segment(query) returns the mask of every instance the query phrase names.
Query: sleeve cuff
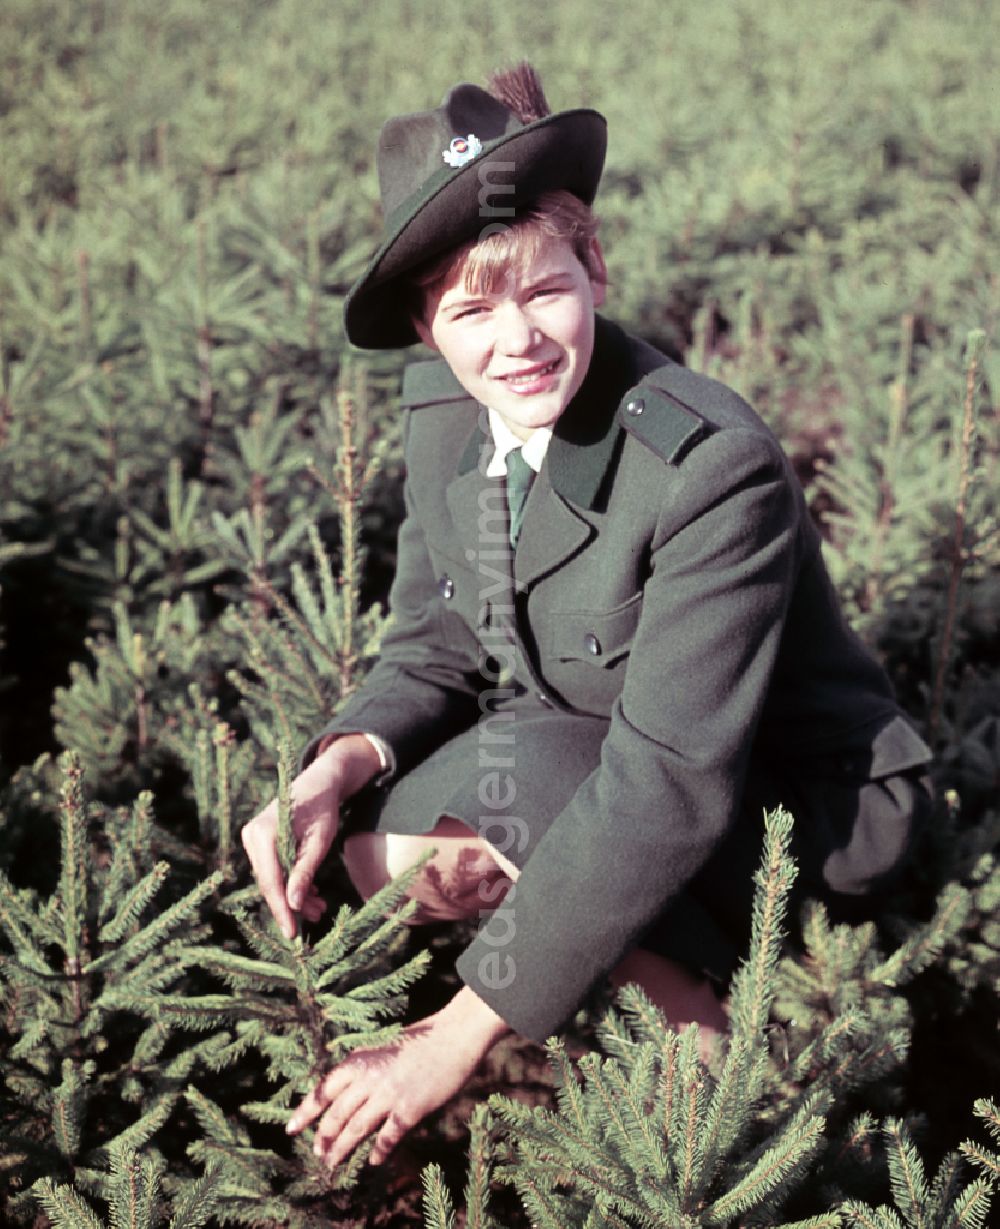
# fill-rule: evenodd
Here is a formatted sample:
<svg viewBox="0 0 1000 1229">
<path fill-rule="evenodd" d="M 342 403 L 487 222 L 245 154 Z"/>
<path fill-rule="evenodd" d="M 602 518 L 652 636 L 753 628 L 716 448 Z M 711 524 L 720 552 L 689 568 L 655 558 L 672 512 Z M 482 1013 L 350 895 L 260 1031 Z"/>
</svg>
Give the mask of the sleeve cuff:
<svg viewBox="0 0 1000 1229">
<path fill-rule="evenodd" d="M 378 755 L 380 766 L 380 771 L 370 784 L 380 787 L 395 771 L 395 756 L 387 742 L 378 735 L 365 731 L 358 731 L 372 746 Z M 334 743 L 344 736 L 348 732 L 330 734 L 322 737 L 310 747 L 307 753 L 309 762 L 329 748 Z"/>
<path fill-rule="evenodd" d="M 366 732 L 362 732 L 364 736 L 373 747 L 378 755 L 380 763 L 380 774 L 375 780 L 375 784 L 381 784 L 394 769 L 394 759 L 393 754 L 387 743 L 378 735 Z"/>
</svg>

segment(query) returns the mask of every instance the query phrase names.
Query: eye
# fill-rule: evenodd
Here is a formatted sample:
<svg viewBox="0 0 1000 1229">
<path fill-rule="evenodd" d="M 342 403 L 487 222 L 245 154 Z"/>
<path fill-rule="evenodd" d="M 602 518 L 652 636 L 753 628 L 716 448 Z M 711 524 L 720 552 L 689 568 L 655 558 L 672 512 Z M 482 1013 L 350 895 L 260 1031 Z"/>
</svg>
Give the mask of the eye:
<svg viewBox="0 0 1000 1229">
<path fill-rule="evenodd" d="M 457 321 L 477 316 L 482 314 L 487 310 L 484 306 L 476 304 L 471 304 L 454 311 L 450 317 L 452 321 Z"/>
</svg>

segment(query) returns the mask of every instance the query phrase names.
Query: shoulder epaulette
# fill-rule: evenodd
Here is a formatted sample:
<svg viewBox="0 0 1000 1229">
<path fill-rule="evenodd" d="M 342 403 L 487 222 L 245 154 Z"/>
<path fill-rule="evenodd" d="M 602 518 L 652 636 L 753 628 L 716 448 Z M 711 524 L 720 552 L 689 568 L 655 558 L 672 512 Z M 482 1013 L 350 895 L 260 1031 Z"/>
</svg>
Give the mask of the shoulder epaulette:
<svg viewBox="0 0 1000 1229">
<path fill-rule="evenodd" d="M 428 405 L 468 399 L 469 395 L 459 382 L 443 359 L 437 359 L 415 362 L 404 369 L 401 398 L 401 404 L 410 409 Z"/>
<path fill-rule="evenodd" d="M 664 461 L 671 464 L 677 463 L 688 450 L 711 431 L 711 424 L 678 394 L 681 390 L 670 387 L 678 382 L 675 374 L 686 370 L 681 367 L 671 364 L 650 372 L 621 399 L 617 416 L 625 430 L 642 442 Z"/>
</svg>

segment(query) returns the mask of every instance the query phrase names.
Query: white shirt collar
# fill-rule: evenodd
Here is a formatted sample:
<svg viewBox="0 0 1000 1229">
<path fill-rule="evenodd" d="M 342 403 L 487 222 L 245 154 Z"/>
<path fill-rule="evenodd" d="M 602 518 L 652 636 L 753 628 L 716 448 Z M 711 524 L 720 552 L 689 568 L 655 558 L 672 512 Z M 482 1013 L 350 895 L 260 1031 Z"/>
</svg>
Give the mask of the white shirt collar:
<svg viewBox="0 0 1000 1229">
<path fill-rule="evenodd" d="M 553 434 L 552 427 L 541 427 L 534 430 L 527 440 L 523 442 L 515 435 L 497 412 L 488 408 L 488 418 L 495 449 L 486 471 L 486 477 L 503 477 L 506 473 L 506 458 L 509 452 L 521 447 L 523 458 L 536 474 L 540 471 L 545 455 Z"/>
</svg>

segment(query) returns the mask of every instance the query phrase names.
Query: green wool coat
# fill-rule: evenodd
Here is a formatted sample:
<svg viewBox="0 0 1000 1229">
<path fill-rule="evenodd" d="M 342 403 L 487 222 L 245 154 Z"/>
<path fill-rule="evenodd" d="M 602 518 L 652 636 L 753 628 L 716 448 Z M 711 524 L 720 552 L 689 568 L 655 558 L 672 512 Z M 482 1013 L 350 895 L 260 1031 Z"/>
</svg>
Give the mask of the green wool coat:
<svg viewBox="0 0 1000 1229">
<path fill-rule="evenodd" d="M 388 780 L 359 798 L 353 822 L 387 831 L 427 832 L 442 813 L 462 817 L 522 868 L 515 890 L 501 903 L 483 898 L 483 926 L 457 963 L 460 976 L 520 1033 L 538 1040 L 558 1028 L 589 990 L 652 925 L 672 930 L 706 968 L 731 875 L 735 900 L 746 901 L 759 842 L 759 799 L 786 802 L 805 837 L 800 847 L 817 883 L 843 893 L 865 893 L 899 862 L 906 848 L 909 815 L 884 821 L 874 811 L 861 838 L 852 830 L 864 782 L 885 780 L 927 761 L 929 752 L 899 711 L 883 672 L 843 621 L 797 481 L 772 433 L 739 397 L 598 318 L 593 360 L 582 388 L 561 418 L 527 502 L 516 553 L 507 547 L 502 483 L 484 476 L 492 448 L 485 416 L 441 361 L 415 364 L 406 370 L 406 507 L 390 604 L 394 620 L 372 674 L 318 738 L 362 730 L 383 737 L 396 758 Z M 838 790 L 853 801 L 839 821 L 822 810 Z M 713 865 L 712 891 L 685 895 Z M 687 898 L 692 909 L 669 910 Z"/>
</svg>

